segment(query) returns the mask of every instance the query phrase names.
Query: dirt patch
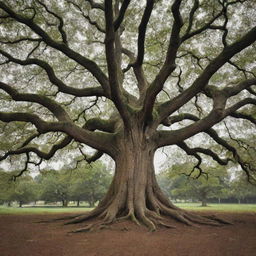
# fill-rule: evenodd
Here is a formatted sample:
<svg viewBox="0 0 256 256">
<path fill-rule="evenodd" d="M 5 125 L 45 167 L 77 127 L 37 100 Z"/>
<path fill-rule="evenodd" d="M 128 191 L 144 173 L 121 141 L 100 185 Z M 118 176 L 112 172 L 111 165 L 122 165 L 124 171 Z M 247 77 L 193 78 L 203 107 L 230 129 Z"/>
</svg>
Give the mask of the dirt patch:
<svg viewBox="0 0 256 256">
<path fill-rule="evenodd" d="M 236 214 L 216 214 L 233 222 L 235 225 L 227 225 L 220 227 L 201 226 L 197 227 L 190 227 L 175 222 L 171 223 L 176 226 L 176 229 L 169 229 L 163 228 L 159 229 L 155 232 L 148 232 L 146 228 L 137 226 L 130 222 L 124 222 L 115 224 L 109 229 L 99 231 L 91 233 L 80 233 L 72 234 L 67 232 L 80 226 L 74 225 L 64 226 L 63 221 L 59 222 L 45 223 L 37 223 L 40 221 L 60 217 L 60 215 L 0 215 L 0 256 L 52 256 L 125 256 L 149 256 L 153 255 L 166 256 L 249 256 L 255 255 L 256 249 L 256 213 Z"/>
</svg>

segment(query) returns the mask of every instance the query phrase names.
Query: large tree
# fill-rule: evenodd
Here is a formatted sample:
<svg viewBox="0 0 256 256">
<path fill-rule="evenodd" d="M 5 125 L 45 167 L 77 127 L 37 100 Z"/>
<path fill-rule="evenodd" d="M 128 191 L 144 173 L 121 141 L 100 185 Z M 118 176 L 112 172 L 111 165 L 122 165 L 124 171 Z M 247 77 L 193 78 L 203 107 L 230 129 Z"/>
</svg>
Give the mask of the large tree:
<svg viewBox="0 0 256 256">
<path fill-rule="evenodd" d="M 179 0 L 166 1 L 162 0 L 132 1 L 128 0 L 68 0 L 54 1 L 34 0 L 24 1 L 0 1 L 1 109 L 0 116 L 3 142 L 7 135 L 9 140 L 2 149 L 1 160 L 13 159 L 24 163 L 21 173 L 31 164 L 39 165 L 38 159 L 49 160 L 69 145 L 73 149 L 79 151 L 85 160 L 90 162 L 99 158 L 104 153 L 112 157 L 115 162 L 115 172 L 113 180 L 105 197 L 91 213 L 76 218 L 73 223 L 84 221 L 91 218 L 100 217 L 103 223 L 111 223 L 118 219 L 131 219 L 138 223 L 142 223 L 154 230 L 158 224 L 165 224 L 163 216 L 168 216 L 189 225 L 193 222 L 215 224 L 215 220 L 205 219 L 177 208 L 164 195 L 156 182 L 153 159 L 157 149 L 169 145 L 174 145 L 199 160 L 194 169 L 202 173 L 200 166 L 203 154 L 209 156 L 223 166 L 230 161 L 236 161 L 248 175 L 248 179 L 254 181 L 255 173 L 252 166 L 243 160 L 237 149 L 226 141 L 220 127 L 215 125 L 225 120 L 227 125 L 237 123 L 242 134 L 248 130 L 252 132 L 255 124 L 255 83 L 255 50 L 256 32 L 254 11 L 256 7 L 254 0 L 220 0 L 216 1 L 200 0 L 183 1 Z M 200 133 L 205 134 L 222 147 L 222 151 L 217 152 L 208 148 L 191 145 L 189 139 Z M 95 149 L 95 154 L 87 155 L 82 145 L 87 145 Z M 225 158 L 225 151 L 232 153 Z M 197 142 L 201 140 L 205 137 L 197 137 Z"/>
</svg>

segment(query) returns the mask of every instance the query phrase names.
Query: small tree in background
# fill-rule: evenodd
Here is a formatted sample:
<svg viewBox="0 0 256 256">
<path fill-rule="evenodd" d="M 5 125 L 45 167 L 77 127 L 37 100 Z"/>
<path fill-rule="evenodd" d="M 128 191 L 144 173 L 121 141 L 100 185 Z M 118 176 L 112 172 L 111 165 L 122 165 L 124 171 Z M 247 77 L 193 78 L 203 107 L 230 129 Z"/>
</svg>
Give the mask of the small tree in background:
<svg viewBox="0 0 256 256">
<path fill-rule="evenodd" d="M 240 204 L 242 200 L 252 197 L 256 197 L 256 188 L 254 185 L 248 184 L 246 177 L 241 173 L 239 173 L 236 177 L 236 178 L 231 181 L 230 186 L 230 196 L 236 199 L 237 199 L 238 203 Z"/>
<path fill-rule="evenodd" d="M 107 190 L 107 189 L 110 184 L 111 180 L 111 176 L 105 165 L 102 162 L 98 161 L 90 165 L 85 165 L 74 171 L 72 175 L 71 196 L 71 198 L 79 203 L 80 200 L 87 201 L 90 207 L 94 207 L 96 202 L 102 199 Z"/>
<path fill-rule="evenodd" d="M 226 198 L 228 195 L 228 183 L 229 179 L 226 168 L 221 168 L 217 166 L 211 167 L 206 166 L 202 167 L 205 173 L 204 175 L 199 176 L 195 173 L 188 175 L 191 169 L 191 164 L 187 163 L 182 165 L 176 165 L 172 168 L 167 171 L 170 180 L 172 180 L 171 184 L 171 196 L 174 198 L 184 199 L 189 200 L 193 199 L 200 200 L 203 206 L 207 206 L 208 199 L 213 198 Z"/>
</svg>

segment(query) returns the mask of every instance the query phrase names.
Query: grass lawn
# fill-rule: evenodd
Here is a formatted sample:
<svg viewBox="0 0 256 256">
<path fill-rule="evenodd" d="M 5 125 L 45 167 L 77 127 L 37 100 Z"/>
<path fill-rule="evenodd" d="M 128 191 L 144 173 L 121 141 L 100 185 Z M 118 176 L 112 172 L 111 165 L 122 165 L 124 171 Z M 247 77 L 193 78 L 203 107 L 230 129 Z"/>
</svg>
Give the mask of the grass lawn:
<svg viewBox="0 0 256 256">
<path fill-rule="evenodd" d="M 12 207 L 0 206 L 0 214 L 46 214 L 67 213 L 71 213 L 88 211 L 93 209 L 94 208 L 82 207 L 73 207 L 75 206 L 69 207 L 47 206 L 44 207 L 42 206 L 29 207 L 25 206 L 21 208 L 17 207 Z M 201 208 L 200 203 L 178 203 L 174 205 L 187 210 L 200 211 L 214 211 L 237 212 L 255 212 L 256 214 L 256 204 L 210 204 L 206 207 L 202 207 Z"/>
<path fill-rule="evenodd" d="M 256 212 L 256 204 L 208 204 L 208 206 L 206 207 L 201 207 L 201 204 L 199 203 L 178 203 L 174 205 L 187 210 L 204 211 L 216 211 L 235 212 Z"/>
<path fill-rule="evenodd" d="M 21 208 L 17 207 L 12 207 L 0 206 L 0 214 L 48 214 L 65 213 L 82 212 L 91 210 L 93 208 L 81 207 L 53 207 L 55 206 L 47 207 L 26 207 L 26 206 Z"/>
</svg>

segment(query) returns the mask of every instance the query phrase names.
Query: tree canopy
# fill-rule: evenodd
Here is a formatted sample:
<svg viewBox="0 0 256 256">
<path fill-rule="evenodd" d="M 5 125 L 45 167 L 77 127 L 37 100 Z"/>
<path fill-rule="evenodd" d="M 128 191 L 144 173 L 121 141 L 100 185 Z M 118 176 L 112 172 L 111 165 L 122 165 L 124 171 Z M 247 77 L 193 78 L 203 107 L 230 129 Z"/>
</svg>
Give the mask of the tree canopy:
<svg viewBox="0 0 256 256">
<path fill-rule="evenodd" d="M 52 1 L 36 0 L 22 1 L 0 1 L 0 56 L 1 66 L 0 97 L 1 161 L 23 162 L 20 175 L 31 165 L 41 166 L 42 161 L 64 157 L 71 151 L 80 155 L 79 161 L 85 160 L 90 162 L 99 158 L 105 153 L 112 157 L 116 165 L 115 174 L 107 195 L 90 216 L 101 216 L 105 223 L 111 223 L 119 216 L 124 216 L 143 223 L 153 230 L 160 221 L 156 213 L 169 215 L 187 224 L 193 221 L 201 222 L 198 218 L 176 209 L 163 195 L 155 179 L 153 160 L 157 148 L 172 145 L 196 159 L 195 170 L 202 174 L 201 162 L 204 155 L 223 165 L 234 161 L 244 170 L 250 182 L 255 182 L 255 166 L 237 150 L 249 133 L 255 132 L 255 97 L 256 73 L 255 58 L 256 22 L 254 12 L 256 5 L 255 0 L 220 0 L 216 1 L 200 0 L 181 1 L 149 0 L 145 1 L 115 0 L 96 1 L 92 0 L 70 0 Z M 216 145 L 216 149 L 209 148 L 204 140 L 212 140 Z M 89 152 L 85 145 L 95 149 L 93 154 Z M 230 138 L 238 140 L 236 144 L 229 143 Z"/>
</svg>

